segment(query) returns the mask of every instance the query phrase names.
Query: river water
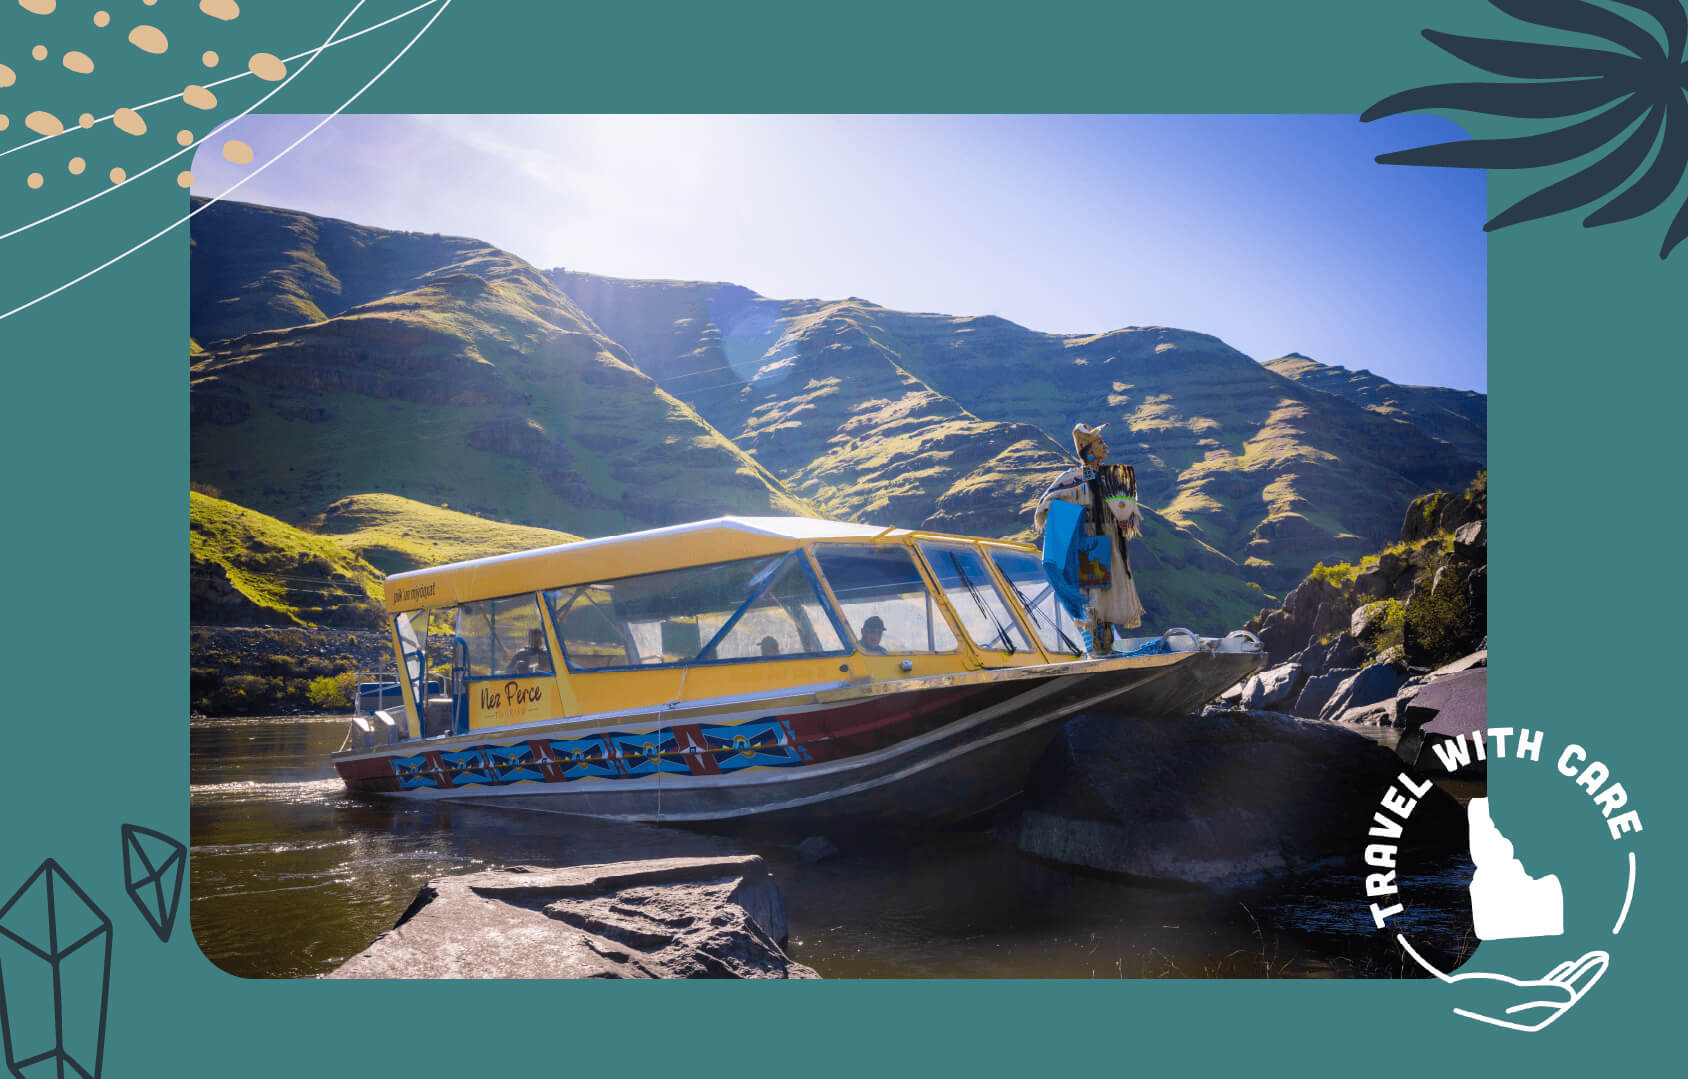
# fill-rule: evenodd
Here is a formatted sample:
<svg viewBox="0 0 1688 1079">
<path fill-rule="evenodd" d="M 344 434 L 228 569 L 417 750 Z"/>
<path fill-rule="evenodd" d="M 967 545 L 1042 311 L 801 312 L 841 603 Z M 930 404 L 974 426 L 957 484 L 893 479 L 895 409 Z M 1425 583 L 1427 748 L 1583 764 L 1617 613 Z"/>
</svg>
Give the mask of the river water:
<svg viewBox="0 0 1688 1079">
<path fill-rule="evenodd" d="M 327 972 L 392 926 L 425 880 L 500 864 L 575 865 L 667 856 L 761 853 L 785 898 L 791 929 L 788 953 L 826 977 L 1270 977 L 1413 976 L 1392 944 L 1394 929 L 1405 928 L 1422 952 L 1446 971 L 1473 945 L 1465 890 L 1472 869 L 1467 861 L 1404 880 L 1403 892 L 1418 899 L 1386 936 L 1375 931 L 1351 869 L 1221 893 L 1078 871 L 1027 856 L 979 831 L 952 831 L 845 849 L 815 861 L 797 849 L 667 828 L 473 806 L 356 798 L 347 795 L 327 759 L 347 733 L 344 716 L 192 720 L 190 918 L 202 951 L 223 969 L 245 977 L 309 977 Z"/>
</svg>

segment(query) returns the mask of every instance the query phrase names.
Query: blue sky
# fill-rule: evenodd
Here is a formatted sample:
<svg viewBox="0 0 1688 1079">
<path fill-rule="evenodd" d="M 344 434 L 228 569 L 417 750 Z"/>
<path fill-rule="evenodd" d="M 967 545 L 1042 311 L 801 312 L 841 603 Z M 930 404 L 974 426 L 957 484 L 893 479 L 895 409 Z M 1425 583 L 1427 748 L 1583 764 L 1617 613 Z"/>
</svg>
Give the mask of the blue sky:
<svg viewBox="0 0 1688 1079">
<path fill-rule="evenodd" d="M 1397 117 L 1364 125 L 1351 116 L 342 116 L 253 176 L 319 118 L 253 115 L 208 141 L 196 158 L 194 193 L 214 197 L 250 174 L 230 198 L 294 208 L 376 226 L 474 236 L 537 264 L 628 277 L 731 281 L 776 298 L 859 296 L 892 308 L 1004 317 L 1039 331 L 1091 334 L 1130 325 L 1167 325 L 1214 334 L 1258 360 L 1298 351 L 1323 362 L 1370 370 L 1399 382 L 1486 390 L 1485 176 L 1480 172 L 1379 166 L 1378 153 L 1464 136 L 1455 124 L 1433 117 Z M 257 150 L 254 166 L 229 165 L 215 149 L 236 136 Z"/>
</svg>

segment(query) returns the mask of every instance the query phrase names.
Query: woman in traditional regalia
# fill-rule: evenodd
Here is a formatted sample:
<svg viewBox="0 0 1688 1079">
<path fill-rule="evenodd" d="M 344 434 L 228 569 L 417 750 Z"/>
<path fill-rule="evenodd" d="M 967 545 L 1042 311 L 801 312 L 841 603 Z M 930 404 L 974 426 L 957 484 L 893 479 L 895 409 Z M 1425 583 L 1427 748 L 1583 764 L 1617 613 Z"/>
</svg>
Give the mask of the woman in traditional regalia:
<svg viewBox="0 0 1688 1079">
<path fill-rule="evenodd" d="M 1143 613 L 1130 568 L 1126 538 L 1140 535 L 1141 509 L 1137 501 L 1134 470 L 1128 465 L 1105 465 L 1108 449 L 1101 433 L 1106 424 L 1093 427 L 1079 422 L 1072 430 L 1074 447 L 1080 463 L 1062 473 L 1040 497 L 1034 511 L 1034 528 L 1042 536 L 1053 501 L 1074 503 L 1083 510 L 1081 529 L 1084 536 L 1107 538 L 1108 557 L 1105 584 L 1091 584 L 1083 588 L 1086 606 L 1082 625 L 1089 655 L 1107 655 L 1112 648 L 1113 628 L 1129 629 L 1139 627 Z M 1095 574 L 1080 580 L 1082 584 L 1099 580 L 1101 566 L 1090 567 Z"/>
</svg>

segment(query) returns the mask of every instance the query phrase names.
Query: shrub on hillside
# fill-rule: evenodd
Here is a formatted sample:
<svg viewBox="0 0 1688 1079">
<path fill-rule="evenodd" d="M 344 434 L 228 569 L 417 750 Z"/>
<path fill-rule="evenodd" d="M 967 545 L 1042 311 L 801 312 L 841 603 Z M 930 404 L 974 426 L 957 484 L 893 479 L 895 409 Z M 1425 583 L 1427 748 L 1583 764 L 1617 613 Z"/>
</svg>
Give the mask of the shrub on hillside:
<svg viewBox="0 0 1688 1079">
<path fill-rule="evenodd" d="M 1339 590 L 1354 581 L 1360 572 L 1360 568 L 1352 564 L 1344 562 L 1328 566 L 1320 562 L 1308 573 L 1308 578 L 1319 581 Z"/>
<path fill-rule="evenodd" d="M 312 707 L 324 711 L 336 711 L 350 708 L 359 683 L 358 675 L 352 671 L 314 678 L 309 682 L 305 692 L 306 699 Z"/>
<path fill-rule="evenodd" d="M 1466 589 L 1447 582 L 1433 592 L 1426 588 L 1416 593 L 1405 607 L 1402 629 L 1402 640 L 1409 663 L 1422 666 L 1439 667 L 1473 651 L 1485 631 L 1483 615 L 1472 602 Z"/>
</svg>

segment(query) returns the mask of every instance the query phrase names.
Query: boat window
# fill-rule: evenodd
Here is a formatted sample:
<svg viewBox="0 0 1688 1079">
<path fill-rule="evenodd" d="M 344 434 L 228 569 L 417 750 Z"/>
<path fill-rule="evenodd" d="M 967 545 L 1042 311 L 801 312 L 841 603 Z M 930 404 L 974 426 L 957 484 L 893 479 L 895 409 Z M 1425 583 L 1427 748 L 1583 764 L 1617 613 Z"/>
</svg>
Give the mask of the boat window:
<svg viewBox="0 0 1688 1079">
<path fill-rule="evenodd" d="M 404 664 L 404 677 L 411 682 L 412 694 L 420 709 L 420 720 L 417 729 L 425 736 L 451 732 L 453 723 L 453 701 L 446 688 L 452 679 L 453 671 L 457 610 L 454 606 L 401 613 L 394 618 Z"/>
<path fill-rule="evenodd" d="M 1081 652 L 1081 633 L 1071 617 L 1055 596 L 1039 557 L 1028 552 L 993 550 L 990 557 L 1008 583 L 1016 599 L 1029 615 L 1031 623 L 1045 649 L 1050 652 L 1076 655 Z"/>
<path fill-rule="evenodd" d="M 933 598 L 918 570 L 911 551 L 900 545 L 817 544 L 812 550 L 824 576 L 838 600 L 845 619 L 862 642 L 862 651 L 897 653 L 947 652 L 957 650 L 958 642 L 938 603 Z M 876 636 L 880 642 L 877 650 L 872 644 Z"/>
<path fill-rule="evenodd" d="M 828 615 L 800 552 L 786 554 L 666 571 L 550 590 L 545 593 L 569 669 L 581 671 L 844 654 L 843 635 Z"/>
<path fill-rule="evenodd" d="M 418 701 L 425 699 L 424 672 L 426 668 L 426 646 L 428 614 L 426 610 L 401 613 L 395 617 L 395 628 L 399 641 L 401 655 L 404 665 L 404 677 L 410 682 L 412 698 Z"/>
<path fill-rule="evenodd" d="M 560 643 L 570 669 L 590 669 L 636 665 L 640 663 L 640 657 L 630 637 L 614 619 L 612 594 L 608 586 L 594 585 L 573 589 L 557 590 L 545 593 L 551 607 Z"/>
<path fill-rule="evenodd" d="M 983 650 L 1008 652 L 1033 651 L 1031 644 L 991 575 L 982 555 L 973 546 L 950 543 L 922 542 L 919 546 L 923 556 L 963 627 L 976 645 Z"/>
<path fill-rule="evenodd" d="M 472 678 L 522 676 L 552 673 L 552 666 L 539 606 L 533 595 L 464 603 L 458 610 L 456 636 L 464 642 L 467 654 L 468 676 Z"/>
<path fill-rule="evenodd" d="M 846 650 L 841 636 L 824 609 L 805 562 L 799 553 L 786 558 L 758 597 L 734 620 L 717 632 L 718 640 L 706 646 L 705 660 L 757 659 L 810 654 L 841 654 Z"/>
</svg>

